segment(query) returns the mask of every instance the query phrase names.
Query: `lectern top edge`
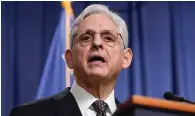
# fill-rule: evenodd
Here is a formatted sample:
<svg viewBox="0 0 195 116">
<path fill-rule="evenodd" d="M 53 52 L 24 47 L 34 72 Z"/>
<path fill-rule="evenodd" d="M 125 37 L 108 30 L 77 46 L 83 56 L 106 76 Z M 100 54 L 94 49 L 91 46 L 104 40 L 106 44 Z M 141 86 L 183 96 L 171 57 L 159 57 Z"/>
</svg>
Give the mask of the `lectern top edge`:
<svg viewBox="0 0 195 116">
<path fill-rule="evenodd" d="M 172 110 L 178 111 L 187 112 L 195 113 L 195 105 L 194 105 L 187 103 L 182 102 L 170 101 L 162 99 L 153 98 L 144 96 L 134 95 L 130 100 L 131 103 L 134 104 L 144 106 L 152 107 L 156 108 L 160 108 Z"/>
</svg>

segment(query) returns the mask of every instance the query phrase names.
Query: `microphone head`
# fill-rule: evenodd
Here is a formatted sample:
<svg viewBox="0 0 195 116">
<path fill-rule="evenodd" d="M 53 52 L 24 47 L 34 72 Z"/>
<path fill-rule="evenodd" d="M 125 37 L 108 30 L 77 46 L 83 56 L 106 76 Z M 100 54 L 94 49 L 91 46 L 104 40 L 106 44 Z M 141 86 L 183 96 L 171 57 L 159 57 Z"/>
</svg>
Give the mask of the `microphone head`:
<svg viewBox="0 0 195 116">
<path fill-rule="evenodd" d="M 182 97 L 177 95 L 176 95 L 171 92 L 165 92 L 164 94 L 164 98 L 167 100 L 181 101 L 182 101 L 182 102 L 186 100 Z"/>
<path fill-rule="evenodd" d="M 171 92 L 165 92 L 164 94 L 164 98 L 167 100 L 173 100 L 173 95 L 175 95 Z"/>
</svg>

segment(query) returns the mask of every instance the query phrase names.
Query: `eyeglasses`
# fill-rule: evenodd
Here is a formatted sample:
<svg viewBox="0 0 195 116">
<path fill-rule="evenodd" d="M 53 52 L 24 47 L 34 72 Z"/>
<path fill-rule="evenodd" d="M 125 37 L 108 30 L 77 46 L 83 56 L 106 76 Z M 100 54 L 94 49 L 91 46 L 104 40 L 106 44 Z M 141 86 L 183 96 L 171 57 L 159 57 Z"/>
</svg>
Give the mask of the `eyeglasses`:
<svg viewBox="0 0 195 116">
<path fill-rule="evenodd" d="M 90 45 L 94 40 L 96 34 L 100 34 L 100 36 L 105 45 L 112 47 L 114 46 L 118 38 L 118 34 L 122 39 L 123 40 L 122 36 L 122 35 L 116 32 L 111 30 L 107 30 L 100 33 L 96 33 L 93 31 L 88 30 L 88 31 L 81 32 L 74 35 L 73 38 L 77 37 L 78 40 L 80 45 L 83 47 Z M 124 41 L 123 41 L 123 45 L 124 45 Z"/>
</svg>

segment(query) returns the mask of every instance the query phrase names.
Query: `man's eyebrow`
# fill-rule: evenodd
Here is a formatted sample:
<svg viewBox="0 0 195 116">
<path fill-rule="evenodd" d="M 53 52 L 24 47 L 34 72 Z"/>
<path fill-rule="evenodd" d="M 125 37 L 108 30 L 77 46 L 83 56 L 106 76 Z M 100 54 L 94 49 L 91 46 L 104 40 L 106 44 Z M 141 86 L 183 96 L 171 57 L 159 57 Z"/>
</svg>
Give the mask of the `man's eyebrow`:
<svg viewBox="0 0 195 116">
<path fill-rule="evenodd" d="M 85 32 L 93 32 L 97 33 L 95 30 L 91 29 L 82 30 Z M 108 31 L 113 31 L 115 30 L 107 29 L 103 29 L 105 30 L 101 30 L 100 33 L 104 33 Z M 98 31 L 98 33 L 99 33 L 99 32 Z"/>
<path fill-rule="evenodd" d="M 91 29 L 88 29 L 84 30 L 81 31 L 85 32 L 97 32 L 95 30 Z"/>
</svg>

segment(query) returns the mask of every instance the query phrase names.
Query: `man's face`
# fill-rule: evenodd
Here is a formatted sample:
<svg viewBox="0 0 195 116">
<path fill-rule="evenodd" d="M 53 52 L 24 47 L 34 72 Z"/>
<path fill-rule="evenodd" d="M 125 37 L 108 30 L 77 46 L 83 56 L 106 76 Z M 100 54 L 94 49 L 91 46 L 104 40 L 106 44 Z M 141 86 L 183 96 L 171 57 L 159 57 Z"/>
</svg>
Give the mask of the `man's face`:
<svg viewBox="0 0 195 116">
<path fill-rule="evenodd" d="M 89 80 L 98 80 L 116 78 L 118 74 L 122 68 L 127 68 L 127 60 L 125 56 L 126 52 L 130 53 L 129 56 L 129 66 L 130 64 L 132 55 L 130 50 L 128 47 L 128 50 L 124 50 L 123 40 L 122 39 L 120 35 L 116 34 L 117 38 L 114 45 L 113 46 L 109 46 L 109 44 L 106 44 L 105 40 L 100 37 L 103 37 L 99 34 L 110 30 L 115 33 L 119 33 L 119 29 L 113 21 L 104 14 L 92 14 L 84 19 L 80 24 L 77 29 L 76 35 L 73 41 L 73 44 L 72 49 L 67 51 L 66 54 L 66 59 L 70 68 L 74 69 L 74 73 L 76 77 L 76 78 L 80 78 L 86 81 Z M 86 32 L 90 32 L 95 33 L 93 37 L 93 41 L 89 42 L 89 44 L 85 45 L 83 45 L 81 41 L 85 41 L 80 38 L 83 38 L 87 40 L 89 37 L 84 35 L 84 38 L 82 33 Z"/>
</svg>

